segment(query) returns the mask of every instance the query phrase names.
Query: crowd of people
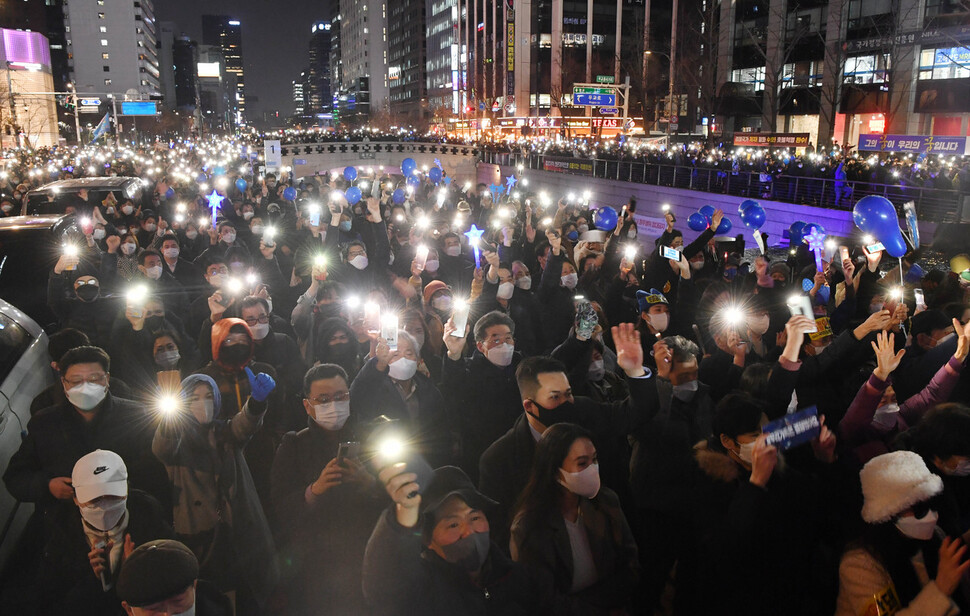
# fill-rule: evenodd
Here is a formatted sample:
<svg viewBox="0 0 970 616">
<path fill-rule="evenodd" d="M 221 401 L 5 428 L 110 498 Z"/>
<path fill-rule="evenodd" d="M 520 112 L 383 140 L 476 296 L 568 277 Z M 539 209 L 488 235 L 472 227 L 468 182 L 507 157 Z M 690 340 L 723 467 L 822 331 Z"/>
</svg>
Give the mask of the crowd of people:
<svg viewBox="0 0 970 616">
<path fill-rule="evenodd" d="M 57 382 L 35 398 L 22 444 L 3 471 L 7 492 L 36 511 L 0 587 L 0 604 L 19 614 L 591 614 L 953 614 L 970 608 L 965 540 L 970 525 L 970 384 L 965 365 L 970 346 L 970 258 L 954 254 L 952 270 L 921 268 L 919 249 L 899 260 L 850 244 L 821 266 L 803 244 L 780 260 L 751 255 L 739 241 L 714 238 L 724 212 L 689 243 L 671 213 L 659 238 L 638 235 L 635 201 L 617 205 L 617 224 L 598 229 L 596 212 L 564 199 L 547 206 L 523 187 L 520 197 L 495 201 L 484 183 L 461 188 L 391 177 L 255 175 L 232 144 L 209 149 L 175 146 L 102 158 L 94 173 L 79 159 L 72 164 L 88 175 L 132 175 L 145 180 L 141 195 L 86 190 L 64 202 L 81 222 L 76 246 L 60 253 L 47 278 L 47 303 L 57 318 L 47 346 Z M 1 203 L 16 205 L 48 166 L 25 158 L 0 175 Z M 785 448 L 770 427 L 793 416 L 818 419 L 802 445 Z M 364 193 L 348 202 L 351 183 Z"/>
</svg>

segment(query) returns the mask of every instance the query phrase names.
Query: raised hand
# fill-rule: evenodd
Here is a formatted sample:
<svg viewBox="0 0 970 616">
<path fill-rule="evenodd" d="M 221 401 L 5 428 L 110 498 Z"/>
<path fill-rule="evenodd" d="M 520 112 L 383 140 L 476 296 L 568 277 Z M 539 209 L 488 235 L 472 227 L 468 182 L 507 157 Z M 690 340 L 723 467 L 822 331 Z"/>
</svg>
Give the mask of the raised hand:
<svg viewBox="0 0 970 616">
<path fill-rule="evenodd" d="M 640 342 L 640 334 L 632 323 L 621 323 L 611 329 L 617 357 L 617 363 L 630 378 L 643 377 L 646 373 L 643 367 L 643 352 Z"/>
<path fill-rule="evenodd" d="M 958 339 L 956 351 L 953 356 L 961 362 L 965 360 L 970 350 L 970 322 L 965 326 L 961 325 L 957 319 L 952 319 L 953 327 Z"/>
<path fill-rule="evenodd" d="M 716 231 L 719 227 L 722 220 L 724 216 L 723 210 L 717 209 L 712 216 L 712 220 L 710 228 L 711 229 Z"/>
<path fill-rule="evenodd" d="M 258 374 L 254 374 L 252 370 L 247 366 L 245 370 L 250 386 L 250 394 L 253 399 L 260 402 L 265 401 L 270 394 L 276 387 L 276 382 L 270 375 L 262 372 Z"/>
<path fill-rule="evenodd" d="M 824 463 L 830 464 L 835 462 L 836 458 L 836 448 L 837 440 L 834 434 L 824 423 L 824 414 L 819 419 L 821 426 L 821 430 L 819 436 L 811 442 L 816 459 Z"/>
<path fill-rule="evenodd" d="M 464 335 L 460 336 L 453 335 L 457 330 L 452 319 L 450 317 L 444 326 L 443 341 L 446 347 L 448 358 L 456 361 L 460 358 L 465 345 L 469 327 L 466 323 Z"/>
<path fill-rule="evenodd" d="M 778 452 L 775 446 L 767 445 L 766 440 L 766 435 L 760 435 L 756 441 L 752 452 L 750 483 L 764 488 L 767 484 L 777 464 L 778 458 Z"/>
<path fill-rule="evenodd" d="M 397 521 L 403 528 L 412 528 L 417 525 L 419 518 L 418 509 L 422 498 L 418 492 L 420 487 L 416 482 L 418 474 L 407 472 L 406 463 L 397 463 L 382 469 L 377 477 L 383 483 L 388 494 L 395 504 L 395 512 Z"/>
<path fill-rule="evenodd" d="M 947 596 L 952 595 L 959 586 L 960 582 L 970 567 L 970 561 L 964 561 L 967 549 L 960 539 L 945 537 L 939 550 L 939 561 L 937 574 L 934 582 L 940 590 Z"/>
<path fill-rule="evenodd" d="M 900 362 L 906 351 L 903 349 L 896 353 L 894 346 L 894 334 L 880 331 L 875 342 L 870 342 L 875 353 L 877 361 L 877 368 L 873 371 L 873 375 L 883 381 L 887 380 L 890 374 L 899 366 Z"/>
</svg>

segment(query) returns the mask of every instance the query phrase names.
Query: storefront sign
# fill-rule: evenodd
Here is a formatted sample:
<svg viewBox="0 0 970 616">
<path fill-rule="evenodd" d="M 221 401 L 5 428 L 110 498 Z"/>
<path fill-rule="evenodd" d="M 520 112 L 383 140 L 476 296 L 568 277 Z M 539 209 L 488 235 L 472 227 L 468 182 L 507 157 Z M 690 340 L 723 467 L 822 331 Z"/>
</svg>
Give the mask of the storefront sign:
<svg viewBox="0 0 970 616">
<path fill-rule="evenodd" d="M 963 155 L 966 150 L 966 137 L 907 135 L 895 135 L 866 134 L 860 135 L 858 147 L 859 151 L 929 153 L 957 155 Z"/>
<path fill-rule="evenodd" d="M 734 146 L 760 147 L 805 147 L 810 145 L 810 133 L 736 133 L 734 137 Z"/>
</svg>

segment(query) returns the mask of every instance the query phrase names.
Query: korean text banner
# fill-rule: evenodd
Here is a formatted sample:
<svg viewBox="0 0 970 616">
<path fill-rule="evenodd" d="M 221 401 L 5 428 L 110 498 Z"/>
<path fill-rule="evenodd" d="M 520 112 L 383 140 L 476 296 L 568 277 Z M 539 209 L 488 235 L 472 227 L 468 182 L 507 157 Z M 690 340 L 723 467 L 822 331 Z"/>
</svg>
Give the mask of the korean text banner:
<svg viewBox="0 0 970 616">
<path fill-rule="evenodd" d="M 896 135 L 864 134 L 859 136 L 859 151 L 929 153 L 945 155 L 964 155 L 966 148 L 966 137 L 907 135 Z"/>
</svg>

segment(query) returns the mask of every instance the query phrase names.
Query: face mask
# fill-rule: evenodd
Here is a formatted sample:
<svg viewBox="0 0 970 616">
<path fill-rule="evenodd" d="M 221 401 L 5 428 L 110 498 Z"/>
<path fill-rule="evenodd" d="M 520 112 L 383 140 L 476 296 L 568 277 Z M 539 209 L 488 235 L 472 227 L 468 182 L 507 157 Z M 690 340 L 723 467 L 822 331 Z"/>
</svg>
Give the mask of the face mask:
<svg viewBox="0 0 970 616">
<path fill-rule="evenodd" d="M 125 255 L 130 256 L 135 252 L 136 246 L 134 243 L 126 243 L 122 245 L 122 251 Z"/>
<path fill-rule="evenodd" d="M 499 299 L 507 300 L 512 297 L 514 291 L 515 285 L 511 282 L 504 282 L 499 284 L 496 296 Z"/>
<path fill-rule="evenodd" d="M 928 510 L 926 514 L 921 518 L 916 518 L 913 516 L 904 516 L 896 520 L 895 525 L 902 534 L 913 539 L 925 541 L 933 538 L 936 525 L 938 518 L 938 513 L 933 510 Z"/>
<path fill-rule="evenodd" d="M 589 231 L 589 226 L 585 224 L 582 224 L 577 227 L 579 233 L 584 233 L 588 231 Z"/>
<path fill-rule="evenodd" d="M 254 235 L 260 236 L 262 235 L 264 230 L 264 226 L 262 225 L 254 225 L 251 230 Z"/>
<path fill-rule="evenodd" d="M 764 335 L 769 327 L 770 319 L 768 315 L 762 315 L 762 316 L 753 318 L 748 320 L 748 328 L 755 333 L 759 335 Z"/>
<path fill-rule="evenodd" d="M 250 357 L 250 352 L 249 345 L 243 344 L 231 344 L 220 348 L 219 358 L 221 362 L 229 366 L 242 366 L 247 363 Z"/>
<path fill-rule="evenodd" d="M 870 304 L 869 309 L 870 314 L 874 314 L 880 312 L 884 306 L 884 302 L 876 302 Z"/>
<path fill-rule="evenodd" d="M 344 401 L 332 401 L 326 404 L 322 404 L 314 405 L 314 421 L 322 428 L 329 431 L 337 431 L 343 428 L 350 414 L 350 400 Z"/>
<path fill-rule="evenodd" d="M 183 612 L 178 613 L 174 613 L 170 616 L 196 616 L 196 607 L 194 602 L 192 607 Z"/>
<path fill-rule="evenodd" d="M 114 528 L 121 520 L 126 510 L 126 499 L 115 501 L 105 505 L 98 505 L 91 507 L 80 507 L 80 513 L 82 518 L 87 524 L 100 531 L 108 531 Z"/>
<path fill-rule="evenodd" d="M 223 286 L 227 279 L 227 275 L 222 273 L 218 273 L 210 275 L 209 280 L 209 284 L 214 287 L 219 288 Z"/>
<path fill-rule="evenodd" d="M 106 234 L 105 230 L 103 229 L 95 229 L 92 235 L 95 240 L 101 240 L 105 238 Z"/>
<path fill-rule="evenodd" d="M 354 257 L 348 262 L 355 268 L 359 270 L 363 270 L 367 267 L 369 262 L 367 256 L 363 255 L 358 255 Z"/>
<path fill-rule="evenodd" d="M 212 422 L 214 415 L 214 400 L 210 399 L 194 401 L 191 409 L 194 417 L 200 424 L 207 425 Z"/>
<path fill-rule="evenodd" d="M 113 206 L 109 206 L 107 207 L 106 208 L 106 213 L 110 215 L 113 215 L 115 212 L 116 211 L 114 207 Z"/>
<path fill-rule="evenodd" d="M 874 426 L 887 430 L 892 429 L 896 424 L 896 419 L 900 410 L 897 403 L 890 403 L 877 408 L 874 414 L 872 422 Z"/>
<path fill-rule="evenodd" d="M 440 312 L 447 312 L 451 310 L 452 304 L 452 297 L 445 295 L 434 298 L 432 301 L 432 305 L 434 309 Z"/>
<path fill-rule="evenodd" d="M 255 212 L 247 211 L 243 213 L 243 218 L 248 221 L 249 220 L 253 218 Z"/>
<path fill-rule="evenodd" d="M 148 223 L 144 225 L 144 230 L 148 232 L 152 232 L 156 230 L 156 225 L 153 223 Z"/>
<path fill-rule="evenodd" d="M 172 370 L 176 368 L 178 363 L 180 360 L 180 353 L 176 349 L 171 351 L 161 351 L 155 354 L 155 361 L 156 365 L 165 370 Z"/>
<path fill-rule="evenodd" d="M 70 403 L 76 407 L 84 411 L 90 411 L 100 404 L 105 397 L 107 392 L 106 386 L 85 382 L 66 391 L 66 396 Z"/>
<path fill-rule="evenodd" d="M 505 367 L 511 364 L 514 352 L 514 345 L 508 343 L 505 343 L 486 350 L 486 358 L 494 365 L 501 367 Z"/>
<path fill-rule="evenodd" d="M 532 279 L 531 276 L 523 276 L 516 281 L 516 285 L 520 288 L 524 290 L 530 290 L 531 288 Z"/>
<path fill-rule="evenodd" d="M 739 450 L 737 453 L 738 457 L 744 462 L 750 465 L 752 464 L 755 441 L 749 443 L 739 444 Z"/>
<path fill-rule="evenodd" d="M 573 289 L 577 286 L 578 282 L 578 275 L 575 273 L 565 275 L 561 276 L 561 280 L 562 286 L 569 289 Z"/>
<path fill-rule="evenodd" d="M 723 277 L 729 281 L 733 281 L 737 274 L 737 269 L 728 269 L 724 271 Z"/>
<path fill-rule="evenodd" d="M 245 268 L 245 263 L 241 262 L 232 262 L 228 265 L 230 265 L 230 270 L 235 273 L 240 274 L 244 272 Z"/>
<path fill-rule="evenodd" d="M 339 224 L 339 229 L 344 232 L 350 232 L 352 228 L 352 222 L 350 221 L 341 221 Z"/>
<path fill-rule="evenodd" d="M 264 339 L 268 335 L 270 327 L 268 323 L 264 324 L 257 323 L 256 325 L 250 327 L 253 334 L 254 339 L 258 341 Z"/>
<path fill-rule="evenodd" d="M 574 242 L 578 239 L 579 235 L 577 231 L 576 230 L 572 230 L 566 234 L 567 239 Z"/>
<path fill-rule="evenodd" d="M 705 263 L 704 261 L 691 261 L 690 266 L 693 271 L 697 271 L 702 269 L 704 267 Z"/>
<path fill-rule="evenodd" d="M 403 381 L 410 380 L 416 372 L 417 368 L 417 362 L 407 358 L 401 357 L 389 365 L 389 376 L 396 380 Z"/>
<path fill-rule="evenodd" d="M 159 280 L 161 276 L 162 272 L 162 268 L 159 264 L 159 266 L 155 266 L 146 268 L 145 272 L 147 277 L 153 280 Z"/>
<path fill-rule="evenodd" d="M 946 474 L 952 476 L 959 476 L 961 477 L 970 475 L 970 459 L 964 459 L 959 461 L 956 467 L 951 470 L 944 466 L 942 467 L 942 471 Z"/>
<path fill-rule="evenodd" d="M 547 428 L 557 423 L 579 423 L 579 415 L 573 402 L 564 402 L 558 406 L 553 408 L 547 408 L 532 400 L 538 412 L 537 414 L 529 413 Z"/>
<path fill-rule="evenodd" d="M 130 215 L 132 214 L 134 210 L 133 206 L 127 205 L 122 207 L 122 212 L 126 215 Z"/>
<path fill-rule="evenodd" d="M 445 253 L 449 256 L 454 257 L 458 257 L 461 253 L 461 245 L 456 245 L 454 246 L 450 246 L 445 248 Z"/>
<path fill-rule="evenodd" d="M 955 332 L 952 332 L 948 334 L 937 340 L 935 345 L 933 346 L 938 346 L 943 344 L 956 336 Z"/>
<path fill-rule="evenodd" d="M 698 380 L 693 380 L 682 384 L 673 386 L 673 396 L 681 401 L 688 402 L 691 400 L 698 389 Z"/>
<path fill-rule="evenodd" d="M 230 232 L 232 233 L 227 232 L 222 235 L 222 241 L 227 244 L 231 244 L 235 242 L 236 236 L 235 232 Z"/>
<path fill-rule="evenodd" d="M 479 571 L 487 558 L 490 547 L 489 531 L 478 533 L 473 533 L 447 546 L 440 546 L 445 560 L 467 572 L 473 573 Z"/>
<path fill-rule="evenodd" d="M 437 260 L 427 260 L 425 266 L 425 270 L 431 273 L 437 272 L 440 266 L 440 262 Z"/>
<path fill-rule="evenodd" d="M 588 375 L 589 380 L 594 381 L 601 381 L 605 375 L 605 361 L 601 359 L 592 361 L 589 366 Z"/>
<path fill-rule="evenodd" d="M 181 251 L 177 248 L 168 248 L 163 251 L 163 255 L 168 259 L 177 259 Z"/>
<path fill-rule="evenodd" d="M 601 485 L 598 463 L 593 463 L 581 471 L 576 473 L 569 473 L 560 468 L 560 476 L 559 483 L 572 493 L 590 499 L 594 498 L 599 492 Z"/>
<path fill-rule="evenodd" d="M 186 237 L 191 240 L 195 240 L 198 236 L 198 232 L 193 230 L 190 230 L 186 232 Z"/>
<path fill-rule="evenodd" d="M 662 313 L 658 314 L 648 314 L 647 316 L 649 325 L 658 332 L 665 332 L 669 325 L 669 313 Z"/>
<path fill-rule="evenodd" d="M 75 291 L 78 298 L 82 301 L 87 302 L 91 302 L 98 298 L 100 291 L 99 285 L 80 285 Z"/>
</svg>

